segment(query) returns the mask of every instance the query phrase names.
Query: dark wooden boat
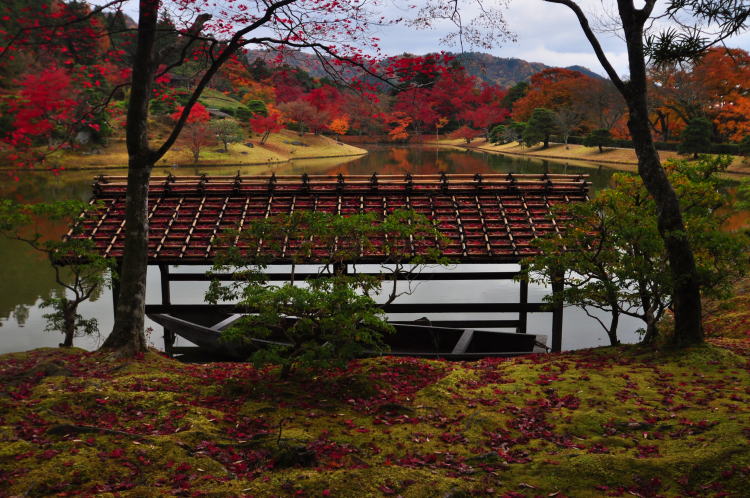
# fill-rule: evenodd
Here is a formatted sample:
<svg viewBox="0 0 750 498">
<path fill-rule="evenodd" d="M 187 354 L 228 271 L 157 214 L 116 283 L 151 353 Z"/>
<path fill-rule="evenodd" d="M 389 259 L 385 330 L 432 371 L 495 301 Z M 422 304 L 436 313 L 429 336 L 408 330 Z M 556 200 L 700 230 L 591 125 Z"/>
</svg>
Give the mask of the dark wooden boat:
<svg viewBox="0 0 750 498">
<path fill-rule="evenodd" d="M 388 335 L 383 339 L 390 349 L 385 353 L 372 352 L 371 355 L 384 354 L 398 356 L 411 356 L 465 360 L 497 356 L 513 356 L 548 351 L 546 335 L 441 327 L 411 322 L 391 322 L 396 330 L 395 334 Z M 245 361 L 252 351 L 252 346 L 231 344 L 221 339 L 221 332 L 230 326 L 243 315 L 236 314 L 208 317 L 204 315 L 184 313 L 179 316 L 172 314 L 155 314 L 148 314 L 151 319 L 168 329 L 173 333 L 195 344 L 201 352 L 211 356 Z M 260 347 L 265 344 L 284 344 L 280 341 L 255 339 L 251 341 Z M 185 353 L 190 348 L 175 348 L 174 353 Z"/>
</svg>

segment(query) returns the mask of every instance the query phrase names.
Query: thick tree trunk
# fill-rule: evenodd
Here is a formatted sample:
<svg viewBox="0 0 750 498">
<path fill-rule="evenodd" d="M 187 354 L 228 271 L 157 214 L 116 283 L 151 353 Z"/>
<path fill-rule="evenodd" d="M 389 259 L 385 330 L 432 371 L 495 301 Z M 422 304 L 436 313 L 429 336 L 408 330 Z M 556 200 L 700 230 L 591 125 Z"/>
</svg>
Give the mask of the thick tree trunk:
<svg viewBox="0 0 750 498">
<path fill-rule="evenodd" d="M 642 13 L 632 10 L 632 2 L 620 0 L 620 9 L 629 57 L 630 81 L 625 84 L 623 91 L 629 112 L 628 127 L 632 137 L 638 161 L 638 172 L 657 207 L 658 228 L 666 249 L 673 281 L 673 304 L 675 319 L 675 331 L 673 341 L 676 346 L 683 346 L 704 341 L 701 314 L 700 287 L 694 257 L 682 218 L 678 199 L 661 164 L 650 129 L 648 114 L 645 59 L 643 41 L 643 25 L 645 21 Z"/>
<path fill-rule="evenodd" d="M 126 129 L 126 141 L 129 157 L 129 167 L 126 200 L 125 250 L 119 277 L 120 291 L 115 312 L 115 322 L 112 331 L 103 344 L 102 349 L 115 351 L 122 356 L 134 356 L 147 350 L 147 346 L 144 331 L 148 231 L 147 207 L 148 203 L 148 184 L 153 162 L 148 140 L 148 107 L 156 66 L 154 59 L 154 51 L 159 5 L 157 0 L 139 0 L 139 26 Z"/>
<path fill-rule="evenodd" d="M 129 167 L 126 209 L 126 231 L 125 248 L 120 277 L 120 292 L 115 313 L 115 321 L 113 329 L 102 346 L 103 349 L 115 350 L 124 356 L 133 356 L 146 351 L 147 347 L 144 331 L 147 259 L 148 222 L 147 218 L 148 184 L 151 168 L 147 160 L 140 156 L 130 158 Z"/>
</svg>

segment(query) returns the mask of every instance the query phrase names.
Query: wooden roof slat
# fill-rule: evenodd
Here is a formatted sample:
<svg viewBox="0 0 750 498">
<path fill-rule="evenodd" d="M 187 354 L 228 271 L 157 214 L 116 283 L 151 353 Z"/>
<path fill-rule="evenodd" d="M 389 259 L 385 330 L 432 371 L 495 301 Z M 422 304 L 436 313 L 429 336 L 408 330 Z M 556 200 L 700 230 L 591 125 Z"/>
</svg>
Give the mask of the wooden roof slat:
<svg viewBox="0 0 750 498">
<path fill-rule="evenodd" d="M 416 248 L 414 244 L 414 238 L 412 234 L 409 235 L 410 252 L 412 256 L 416 256 Z M 411 197 L 407 194 L 405 197 L 405 206 L 407 210 L 412 210 Z M 410 227 L 412 224 L 412 220 L 410 217 L 407 221 L 407 223 Z"/>
<path fill-rule="evenodd" d="M 203 197 L 195 213 L 190 227 L 183 243 L 181 246 L 179 254 L 179 258 L 182 259 L 187 249 L 194 232 L 198 224 L 198 221 L 202 215 L 206 200 L 206 197 Z"/>
<path fill-rule="evenodd" d="M 456 199 L 455 195 L 451 195 L 451 199 L 455 213 L 455 217 L 458 229 L 462 251 L 462 256 L 468 256 L 467 251 L 466 236 L 463 225 L 459 208 Z"/>
<path fill-rule="evenodd" d="M 485 220 L 485 216 L 479 196 L 474 197 L 477 209 L 480 219 L 481 227 L 485 242 L 485 246 L 489 256 L 493 256 L 493 253 Z"/>
<path fill-rule="evenodd" d="M 518 248 L 513 235 L 502 200 L 499 195 L 496 197 L 501 216 L 504 223 L 505 229 L 509 239 L 515 256 L 518 256 L 519 254 Z"/>
<path fill-rule="evenodd" d="M 282 258 L 286 257 L 287 250 L 289 241 L 289 234 L 287 233 L 284 237 L 281 250 L 281 256 Z M 298 196 L 294 195 L 292 199 L 290 206 L 289 213 L 290 216 L 294 214 L 296 201 Z"/>
<path fill-rule="evenodd" d="M 159 258 L 158 257 L 161 251 L 172 226 L 174 222 L 177 218 L 179 216 L 179 212 L 183 202 L 184 202 L 184 198 L 180 198 L 176 207 L 167 225 L 155 251 L 155 257 Z"/>
<path fill-rule="evenodd" d="M 226 210 L 229 203 L 230 198 L 231 197 L 227 196 L 224 198 L 224 202 L 221 208 L 218 216 L 211 232 L 207 246 L 205 250 L 205 256 L 208 257 L 211 251 L 213 244 L 214 240 L 223 221 L 224 216 Z"/>
<path fill-rule="evenodd" d="M 237 228 L 238 234 L 234 237 L 233 246 L 237 246 L 240 237 L 240 233 L 244 227 L 250 203 L 250 197 L 247 197 L 245 201 L 239 222 Z"/>
<path fill-rule="evenodd" d="M 126 220 L 127 219 L 123 218 L 115 232 L 111 238 L 103 254 L 104 258 L 109 257 L 120 234 L 125 226 Z"/>
</svg>

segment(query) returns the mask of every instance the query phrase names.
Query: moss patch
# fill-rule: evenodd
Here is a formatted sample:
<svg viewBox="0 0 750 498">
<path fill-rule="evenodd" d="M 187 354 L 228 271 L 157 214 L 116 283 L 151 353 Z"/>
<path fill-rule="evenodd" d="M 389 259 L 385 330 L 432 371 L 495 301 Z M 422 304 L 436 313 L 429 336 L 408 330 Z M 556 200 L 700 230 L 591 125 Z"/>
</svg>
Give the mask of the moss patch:
<svg viewBox="0 0 750 498">
<path fill-rule="evenodd" d="M 184 365 L 153 353 L 129 363 L 98 353 L 44 349 L 0 357 L 0 495 L 119 494 L 123 496 L 172 496 L 176 495 L 247 496 L 636 496 L 712 495 L 743 496 L 750 473 L 750 342 L 727 339 L 680 353 L 655 351 L 634 346 L 610 347 L 560 354 L 460 363 L 399 358 L 380 358 L 352 362 L 347 369 L 322 372 L 315 377 L 279 382 L 273 370 L 258 370 L 244 364 Z"/>
</svg>

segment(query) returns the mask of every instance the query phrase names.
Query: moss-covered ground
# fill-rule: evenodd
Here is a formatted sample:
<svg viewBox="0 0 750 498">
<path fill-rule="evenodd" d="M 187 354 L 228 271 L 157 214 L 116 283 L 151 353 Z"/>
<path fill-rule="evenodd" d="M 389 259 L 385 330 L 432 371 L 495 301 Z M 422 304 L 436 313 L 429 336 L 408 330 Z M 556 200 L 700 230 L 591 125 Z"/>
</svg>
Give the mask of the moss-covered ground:
<svg viewBox="0 0 750 498">
<path fill-rule="evenodd" d="M 510 359 L 489 359 L 468 364 L 386 357 L 352 362 L 348 368 L 281 382 L 275 372 L 237 363 L 185 364 L 152 353 L 129 363 L 100 353 L 46 349 L 0 356 L 0 496 L 88 495 L 133 496 L 510 496 L 748 496 L 750 476 L 750 340 L 722 339 L 678 353 L 628 346 Z"/>
</svg>

